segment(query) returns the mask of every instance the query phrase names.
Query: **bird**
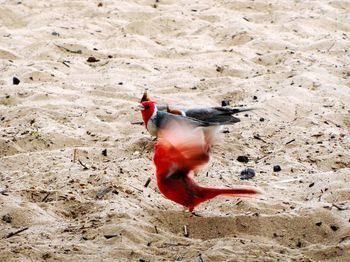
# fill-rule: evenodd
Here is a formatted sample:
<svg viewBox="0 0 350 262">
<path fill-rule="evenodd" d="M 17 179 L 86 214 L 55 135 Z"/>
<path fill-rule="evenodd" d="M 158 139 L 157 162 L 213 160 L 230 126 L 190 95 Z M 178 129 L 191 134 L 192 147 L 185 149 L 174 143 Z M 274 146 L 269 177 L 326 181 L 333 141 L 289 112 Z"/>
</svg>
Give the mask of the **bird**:
<svg viewBox="0 0 350 262">
<path fill-rule="evenodd" d="M 205 138 L 202 128 L 193 129 L 190 125 L 177 122 L 168 122 L 166 126 L 160 130 L 157 142 L 154 146 L 154 155 L 153 160 L 156 170 L 157 185 L 161 193 L 167 198 L 185 207 L 189 212 L 193 212 L 194 208 L 206 201 L 208 201 L 218 196 L 222 195 L 238 197 L 251 197 L 261 192 L 252 188 L 213 188 L 200 186 L 192 177 L 193 173 L 199 171 L 202 167 L 208 163 L 210 158 L 209 154 L 211 145 Z"/>
<path fill-rule="evenodd" d="M 193 127 L 193 128 L 202 126 L 203 127 L 213 126 L 217 126 L 219 123 L 209 122 L 179 115 L 170 113 L 165 111 L 159 111 L 155 101 L 145 101 L 140 103 L 140 107 L 142 116 L 145 126 L 149 133 L 153 136 L 158 136 L 158 131 L 162 129 L 164 126 L 170 122 L 174 122 L 175 121 L 181 123 L 185 123 Z"/>
<path fill-rule="evenodd" d="M 192 118 L 197 120 L 204 121 L 208 123 L 223 125 L 228 125 L 240 122 L 240 119 L 232 115 L 235 114 L 254 110 L 254 108 L 240 108 L 218 107 L 211 107 L 189 108 L 177 108 L 161 105 L 157 105 L 157 109 L 160 111 L 166 111 L 170 113 Z M 143 95 L 140 102 L 151 101 L 149 96 L 147 90 L 146 90 Z"/>
</svg>

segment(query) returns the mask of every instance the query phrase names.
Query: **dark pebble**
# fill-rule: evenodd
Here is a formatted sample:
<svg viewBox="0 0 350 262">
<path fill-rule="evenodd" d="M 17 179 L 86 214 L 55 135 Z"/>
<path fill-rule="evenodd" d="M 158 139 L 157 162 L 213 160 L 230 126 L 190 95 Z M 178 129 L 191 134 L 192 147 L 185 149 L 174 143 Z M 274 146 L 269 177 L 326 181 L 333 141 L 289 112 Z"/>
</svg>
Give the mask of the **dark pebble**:
<svg viewBox="0 0 350 262">
<path fill-rule="evenodd" d="M 253 96 L 253 99 L 256 100 L 259 98 L 257 96 Z"/>
<path fill-rule="evenodd" d="M 7 214 L 6 214 L 4 216 L 3 214 L 2 220 L 7 223 L 11 223 L 12 222 L 12 218 L 11 215 Z"/>
<path fill-rule="evenodd" d="M 318 222 L 314 225 L 319 226 L 323 225 L 322 224 L 322 222 Z"/>
<path fill-rule="evenodd" d="M 260 118 L 259 120 L 260 122 L 264 122 L 265 119 L 264 118 Z"/>
<path fill-rule="evenodd" d="M 229 106 L 230 104 L 230 100 L 224 100 L 222 101 L 221 102 L 221 106 L 225 107 L 223 106 Z"/>
<path fill-rule="evenodd" d="M 277 172 L 281 171 L 281 167 L 279 165 L 275 165 L 273 168 L 274 173 L 275 172 Z"/>
<path fill-rule="evenodd" d="M 255 171 L 252 169 L 250 168 L 246 168 L 248 169 L 243 169 L 245 170 L 241 171 L 240 175 L 240 179 L 243 180 L 247 180 L 253 178 L 255 175 Z"/>
<path fill-rule="evenodd" d="M 118 85 L 123 85 L 123 82 L 119 82 Z"/>
<path fill-rule="evenodd" d="M 337 231 L 339 228 L 339 227 L 335 225 L 331 225 L 330 227 L 333 231 Z"/>
<path fill-rule="evenodd" d="M 107 156 L 107 149 L 103 149 L 105 150 L 102 150 L 102 154 L 103 156 Z"/>
<path fill-rule="evenodd" d="M 225 129 L 225 130 L 222 131 L 222 133 L 230 133 L 230 131 Z"/>
<path fill-rule="evenodd" d="M 247 163 L 248 163 L 249 159 L 247 156 L 238 156 L 237 159 L 238 162 Z"/>
<path fill-rule="evenodd" d="M 96 58 L 91 56 L 91 58 L 90 56 L 87 60 L 87 62 L 91 62 L 90 63 L 101 61 L 98 59 L 96 59 Z"/>
<path fill-rule="evenodd" d="M 13 83 L 14 85 L 18 85 L 20 82 L 20 81 L 17 77 L 13 77 Z"/>
<path fill-rule="evenodd" d="M 309 185 L 310 188 L 314 186 L 315 183 L 314 182 L 310 184 Z"/>
</svg>

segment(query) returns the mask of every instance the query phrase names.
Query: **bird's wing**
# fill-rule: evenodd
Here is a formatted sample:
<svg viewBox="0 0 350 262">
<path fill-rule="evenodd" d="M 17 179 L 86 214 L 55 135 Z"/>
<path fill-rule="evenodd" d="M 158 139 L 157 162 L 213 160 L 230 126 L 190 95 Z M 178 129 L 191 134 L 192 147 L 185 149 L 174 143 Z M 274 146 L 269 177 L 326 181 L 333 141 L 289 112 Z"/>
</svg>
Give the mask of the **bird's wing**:
<svg viewBox="0 0 350 262">
<path fill-rule="evenodd" d="M 176 170 L 182 170 L 184 175 L 188 175 L 191 171 L 196 170 L 205 164 L 209 161 L 208 146 L 203 134 L 203 129 L 195 129 L 187 124 L 176 122 L 171 122 L 163 128 L 160 131 L 158 135 L 158 141 L 155 147 L 154 162 L 156 166 L 158 174 L 163 174 L 168 176 L 177 173 Z M 172 173 L 172 169 L 174 169 Z"/>
<path fill-rule="evenodd" d="M 232 124 L 238 122 L 240 122 L 240 119 L 233 116 L 231 115 L 234 114 L 249 111 L 254 109 L 243 109 L 233 108 L 215 107 L 211 107 L 209 108 L 200 108 L 184 109 L 183 111 L 185 112 L 186 116 L 200 120 L 203 120 L 207 122 L 214 122 L 222 124 Z"/>
<path fill-rule="evenodd" d="M 188 125 L 193 127 L 197 127 L 202 126 L 202 127 L 216 125 L 216 123 L 206 121 L 193 118 L 189 117 L 186 117 L 174 114 L 169 113 L 162 111 L 158 111 L 157 116 L 154 120 L 155 121 L 155 125 L 160 128 L 163 128 L 171 123 L 175 122 L 180 124 L 181 125 Z"/>
</svg>

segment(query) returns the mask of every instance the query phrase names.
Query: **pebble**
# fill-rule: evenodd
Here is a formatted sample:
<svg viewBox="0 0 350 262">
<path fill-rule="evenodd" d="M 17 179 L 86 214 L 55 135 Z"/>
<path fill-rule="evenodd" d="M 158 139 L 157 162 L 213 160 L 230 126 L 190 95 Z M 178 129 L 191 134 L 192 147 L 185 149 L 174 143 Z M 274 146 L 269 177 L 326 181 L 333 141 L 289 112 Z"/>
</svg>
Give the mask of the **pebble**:
<svg viewBox="0 0 350 262">
<path fill-rule="evenodd" d="M 237 159 L 238 162 L 247 163 L 248 163 L 249 159 L 248 157 L 243 155 L 244 156 L 238 156 Z"/>
<path fill-rule="evenodd" d="M 273 165 L 273 170 L 274 172 L 278 172 L 281 171 L 281 167 L 279 165 L 275 165 L 274 167 Z"/>
<path fill-rule="evenodd" d="M 243 169 L 245 170 L 241 171 L 240 175 L 240 179 L 243 180 L 247 180 L 253 178 L 255 175 L 255 171 L 252 169 L 250 168 L 246 168 L 248 169 Z"/>
<path fill-rule="evenodd" d="M 17 85 L 21 82 L 20 81 L 17 77 L 13 77 L 13 85 Z"/>
<path fill-rule="evenodd" d="M 221 100 L 221 106 L 223 107 L 231 105 L 230 104 L 230 100 L 223 100 L 222 102 Z"/>
</svg>

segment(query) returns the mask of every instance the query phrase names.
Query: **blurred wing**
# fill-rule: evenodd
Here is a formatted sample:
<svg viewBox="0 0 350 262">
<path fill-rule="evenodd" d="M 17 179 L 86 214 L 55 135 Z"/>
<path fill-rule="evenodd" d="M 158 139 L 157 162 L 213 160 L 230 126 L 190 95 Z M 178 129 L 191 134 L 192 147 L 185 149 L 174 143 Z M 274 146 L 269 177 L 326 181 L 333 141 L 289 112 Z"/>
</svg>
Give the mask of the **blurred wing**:
<svg viewBox="0 0 350 262">
<path fill-rule="evenodd" d="M 155 148 L 155 153 L 154 160 L 158 171 L 159 168 L 163 169 L 167 169 L 174 167 L 179 170 L 183 170 L 187 173 L 200 167 L 209 161 L 208 145 L 203 133 L 203 129 L 199 128 L 194 128 L 184 123 L 175 122 L 171 122 L 161 129 L 158 136 L 158 141 Z"/>
</svg>

